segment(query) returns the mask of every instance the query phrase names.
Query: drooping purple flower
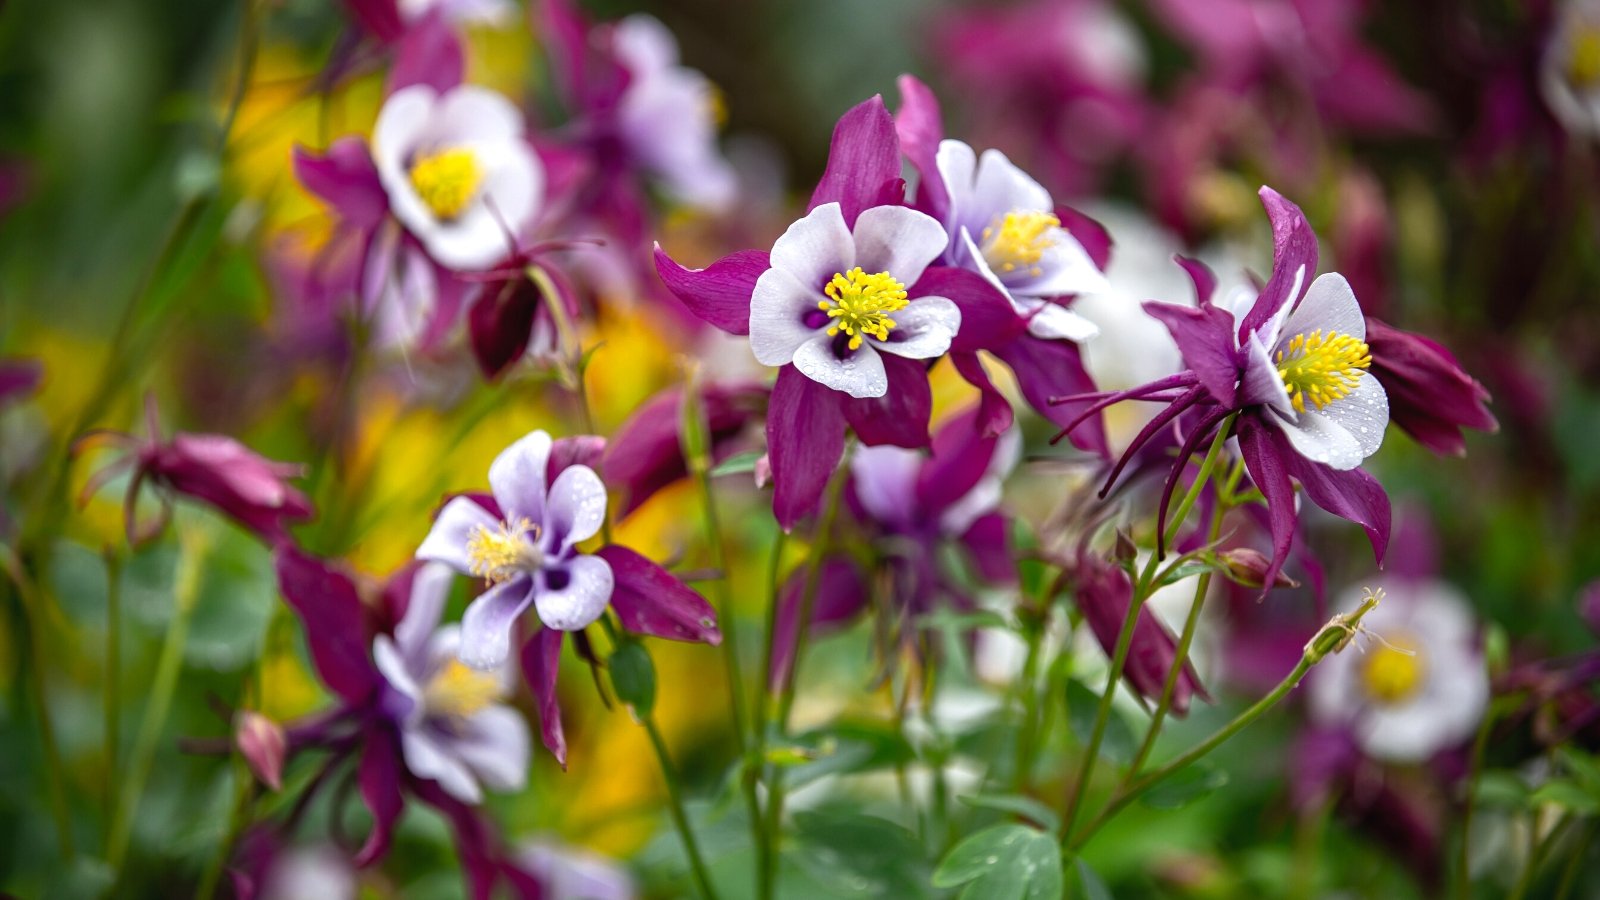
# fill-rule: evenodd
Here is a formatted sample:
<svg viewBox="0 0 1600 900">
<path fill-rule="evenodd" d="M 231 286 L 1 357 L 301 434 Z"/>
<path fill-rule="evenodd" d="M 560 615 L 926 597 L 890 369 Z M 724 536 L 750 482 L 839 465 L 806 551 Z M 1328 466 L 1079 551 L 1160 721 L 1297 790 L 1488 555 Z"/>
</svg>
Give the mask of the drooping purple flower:
<svg viewBox="0 0 1600 900">
<path fill-rule="evenodd" d="M 658 491 L 690 474 L 681 444 L 683 388 L 675 386 L 662 391 L 636 409 L 608 442 L 602 466 L 608 483 L 624 492 L 618 518 L 627 516 Z M 764 411 L 768 390 L 757 384 L 703 384 L 698 397 L 705 414 L 712 461 L 720 461 L 733 452 L 740 438 Z"/>
<path fill-rule="evenodd" d="M 1388 419 L 1388 402 L 1382 385 L 1369 373 L 1372 361 L 1363 314 L 1347 282 L 1335 272 L 1310 280 L 1317 266 L 1317 241 L 1299 208 L 1268 187 L 1260 192 L 1273 226 L 1275 248 L 1273 275 L 1253 298 L 1245 288 L 1217 303 L 1211 298 L 1216 278 L 1199 262 L 1184 261 L 1202 299 L 1198 308 L 1158 302 L 1145 303 L 1145 310 L 1168 327 L 1189 369 L 1137 388 L 1098 396 L 1089 413 L 1126 399 L 1160 402 L 1164 407 L 1136 437 L 1107 477 L 1107 490 L 1144 444 L 1163 429 L 1179 426 L 1187 429 L 1166 482 L 1158 513 L 1158 534 L 1163 530 L 1170 499 L 1192 456 L 1230 414 L 1238 413 L 1235 431 L 1248 473 L 1267 501 L 1273 545 L 1272 562 L 1262 581 L 1272 585 L 1292 546 L 1297 521 L 1293 478 L 1316 505 L 1363 526 L 1381 563 L 1389 532 L 1389 502 L 1380 485 L 1357 467 L 1380 446 Z"/>
<path fill-rule="evenodd" d="M 1076 602 L 1097 641 L 1108 657 L 1113 655 L 1133 597 L 1134 584 L 1125 570 L 1091 553 L 1080 551 L 1074 571 Z M 1177 639 L 1157 618 L 1148 607 L 1139 609 L 1122 676 L 1134 692 L 1149 700 L 1159 701 L 1176 658 Z M 1186 658 L 1172 694 L 1171 707 L 1174 716 L 1186 715 L 1193 697 L 1209 698 L 1195 671 L 1191 660 Z"/>
<path fill-rule="evenodd" d="M 1436 454 L 1461 456 L 1465 453 L 1464 427 L 1494 433 L 1499 425 L 1487 408 L 1489 393 L 1480 383 L 1465 372 L 1447 348 L 1424 336 L 1398 329 L 1370 316 L 1366 321 L 1367 341 L 1372 357 L 1371 374 L 1382 384 L 1388 397 L 1391 421 Z"/>
</svg>

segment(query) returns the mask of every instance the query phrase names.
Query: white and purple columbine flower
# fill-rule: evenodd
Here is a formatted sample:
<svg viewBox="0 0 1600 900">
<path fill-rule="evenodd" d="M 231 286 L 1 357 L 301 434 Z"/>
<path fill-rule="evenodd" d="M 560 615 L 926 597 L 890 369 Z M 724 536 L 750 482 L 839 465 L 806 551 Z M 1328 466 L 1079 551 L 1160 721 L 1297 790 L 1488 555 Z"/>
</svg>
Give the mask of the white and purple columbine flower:
<svg viewBox="0 0 1600 900">
<path fill-rule="evenodd" d="M 846 222 L 838 202 L 822 204 L 794 224 L 773 244 L 770 267 L 756 282 L 750 305 L 749 331 L 752 351 L 762 364 L 777 367 L 791 364 L 809 379 L 856 398 L 882 397 L 890 386 L 880 352 L 915 360 L 938 358 L 948 350 L 961 322 L 961 310 L 949 299 L 937 296 L 911 296 L 908 290 L 946 247 L 946 232 L 932 217 L 902 206 L 878 206 L 861 211 L 852 229 Z"/>
<path fill-rule="evenodd" d="M 1574 134 L 1590 137 L 1600 136 L 1600 3 L 1595 0 L 1568 0 L 1561 5 L 1540 64 L 1540 89 L 1546 103 L 1560 124 Z"/>
<path fill-rule="evenodd" d="M 627 85 L 617 100 L 616 127 L 631 156 L 642 169 L 659 179 L 673 198 L 692 206 L 713 210 L 724 209 L 734 201 L 737 188 L 735 173 L 718 148 L 717 138 L 720 98 L 715 87 L 700 71 L 679 64 L 678 44 L 669 30 L 651 15 L 637 14 L 618 22 L 611 31 L 612 53 L 628 75 Z"/>
<path fill-rule="evenodd" d="M 463 617 L 460 660 L 477 669 L 495 669 L 508 658 L 513 624 L 532 605 L 545 626 L 560 631 L 580 630 L 598 619 L 610 601 L 614 584 L 613 567 L 597 556 L 579 553 L 575 546 L 599 532 L 606 515 L 607 495 L 599 476 L 587 465 L 568 465 L 551 483 L 546 480 L 553 441 L 547 433 L 536 430 L 499 454 L 488 471 L 493 500 L 459 495 L 447 503 L 417 553 L 417 558 L 437 561 L 488 581 L 493 586 L 470 604 Z"/>
<path fill-rule="evenodd" d="M 1388 762 L 1409 763 L 1424 761 L 1438 752 L 1461 744 L 1474 733 L 1486 709 L 1490 688 L 1468 600 L 1456 589 L 1440 581 L 1430 579 L 1399 584 L 1363 620 L 1364 629 L 1377 637 L 1363 639 L 1363 652 L 1332 655 L 1310 676 L 1310 714 L 1320 725 L 1347 729 L 1366 754 Z M 1347 612 L 1359 603 L 1363 592 L 1352 592 L 1342 605 Z"/>
<path fill-rule="evenodd" d="M 1089 340 L 1099 332 L 1094 323 L 1052 300 L 1059 297 L 1106 290 L 1106 279 L 1079 241 L 1064 228 L 1048 191 L 998 150 L 988 149 L 980 157 L 964 142 L 947 138 L 940 143 L 935 160 L 947 201 L 944 223 L 952 239 L 943 257 L 948 264 L 978 272 L 1006 296 L 1020 314 L 1028 317 L 1028 333 L 1047 339 Z"/>
<path fill-rule="evenodd" d="M 510 694 L 515 678 L 514 667 L 504 664 L 488 672 L 466 666 L 457 658 L 463 634 L 460 626 L 439 624 L 454 575 L 446 565 L 426 564 L 415 574 L 408 606 L 393 635 L 377 635 L 373 647 L 373 659 L 388 688 L 382 705 L 396 723 L 406 768 L 414 775 L 437 782 L 446 793 L 466 803 L 480 803 L 484 786 L 497 791 L 517 791 L 525 785 L 530 753 L 529 726 L 517 712 L 500 701 Z"/>
</svg>

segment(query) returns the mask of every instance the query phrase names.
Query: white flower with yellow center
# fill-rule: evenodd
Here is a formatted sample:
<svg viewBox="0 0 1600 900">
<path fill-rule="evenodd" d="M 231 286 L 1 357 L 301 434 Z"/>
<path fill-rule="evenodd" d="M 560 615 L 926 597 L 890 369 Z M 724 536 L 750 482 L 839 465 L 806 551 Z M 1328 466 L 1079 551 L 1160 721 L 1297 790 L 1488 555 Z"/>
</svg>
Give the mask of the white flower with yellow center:
<svg viewBox="0 0 1600 900">
<path fill-rule="evenodd" d="M 1568 0 L 1561 8 L 1545 48 L 1540 67 L 1540 87 L 1545 101 L 1556 118 L 1567 130 L 1580 135 L 1600 138 L 1600 0 Z"/>
<path fill-rule="evenodd" d="M 1364 752 L 1377 759 L 1400 763 L 1419 762 L 1471 738 L 1488 703 L 1489 685 L 1468 600 L 1454 588 L 1438 581 L 1405 581 L 1391 584 L 1377 607 L 1363 617 L 1364 634 L 1357 637 L 1358 646 L 1327 658 L 1313 670 L 1309 687 L 1310 714 L 1320 724 L 1349 728 Z M 1351 591 L 1343 599 L 1341 611 L 1352 611 L 1366 592 Z"/>
<path fill-rule="evenodd" d="M 440 94 L 427 85 L 413 85 L 393 93 L 381 109 L 373 134 L 373 156 L 393 214 L 436 262 L 453 271 L 478 271 L 490 267 L 514 252 L 516 238 L 535 217 L 544 194 L 544 171 L 525 135 L 521 114 L 511 102 L 489 89 L 463 85 Z"/>
<path fill-rule="evenodd" d="M 498 791 L 518 791 L 526 784 L 530 747 L 529 729 L 523 717 L 503 702 L 511 694 L 515 676 L 508 664 L 486 672 L 466 667 L 458 658 L 462 630 L 456 625 L 438 626 L 454 575 L 447 566 L 429 562 L 414 574 L 407 610 L 392 635 L 378 635 L 373 647 L 374 661 L 389 687 L 383 705 L 398 725 L 405 764 L 414 775 L 436 781 L 448 794 L 468 804 L 481 801 L 483 786 Z"/>
<path fill-rule="evenodd" d="M 880 206 L 861 211 L 853 228 L 847 226 L 838 203 L 826 203 L 792 225 L 771 249 L 770 268 L 757 279 L 750 306 L 749 343 L 758 361 L 770 367 L 791 364 L 810 379 L 856 398 L 883 397 L 890 386 L 880 352 L 918 360 L 943 356 L 960 327 L 961 312 L 953 301 L 940 296 L 912 296 L 911 290 L 929 264 L 944 250 L 948 238 L 938 222 L 923 213 L 900 206 Z"/>
<path fill-rule="evenodd" d="M 950 202 L 945 225 L 952 239 L 944 257 L 948 264 L 976 271 L 1008 297 L 1020 314 L 1030 317 L 1029 332 L 1039 338 L 1084 341 L 1099 333 L 1094 323 L 1052 300 L 1062 297 L 1108 290 L 1107 281 L 1078 240 L 1062 227 L 1049 192 L 997 150 L 986 150 L 980 158 L 964 141 L 943 140 L 935 160 Z"/>
</svg>

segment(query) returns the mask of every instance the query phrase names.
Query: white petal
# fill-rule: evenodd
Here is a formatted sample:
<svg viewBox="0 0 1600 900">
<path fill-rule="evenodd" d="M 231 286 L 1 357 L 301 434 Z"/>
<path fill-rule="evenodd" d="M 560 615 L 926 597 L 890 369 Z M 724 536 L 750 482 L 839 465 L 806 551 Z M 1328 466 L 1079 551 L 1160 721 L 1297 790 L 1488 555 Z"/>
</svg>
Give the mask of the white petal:
<svg viewBox="0 0 1600 900">
<path fill-rule="evenodd" d="M 1019 211 L 1052 212 L 1053 206 L 1049 192 L 1033 178 L 1014 164 L 1000 150 L 988 149 L 980 156 L 974 186 L 974 213 L 984 213 L 991 217 Z"/>
<path fill-rule="evenodd" d="M 1357 440 L 1343 427 L 1318 410 L 1308 407 L 1306 411 L 1297 415 L 1294 420 L 1278 415 L 1268 417 L 1289 439 L 1292 446 L 1300 455 L 1314 462 L 1325 464 L 1336 470 L 1348 470 L 1358 467 L 1365 457 Z"/>
<path fill-rule="evenodd" d="M 793 362 L 797 370 L 810 379 L 856 398 L 883 397 L 887 391 L 887 377 L 883 363 L 869 340 L 842 360 L 835 355 L 833 348 L 836 339 L 823 333 L 804 344 L 796 351 Z"/>
<path fill-rule="evenodd" d="M 444 739 L 421 729 L 402 731 L 402 750 L 407 767 L 415 776 L 436 781 L 445 792 L 465 803 L 476 804 L 482 801 L 481 789 L 464 763 L 456 757 Z"/>
<path fill-rule="evenodd" d="M 442 563 L 462 573 L 470 573 L 471 562 L 467 549 L 468 543 L 479 527 L 494 529 L 499 525 L 494 518 L 475 501 L 466 497 L 456 497 L 449 501 L 441 511 L 428 535 L 416 552 L 416 558 Z"/>
<path fill-rule="evenodd" d="M 925 455 L 920 451 L 889 445 L 857 447 L 850 460 L 851 474 L 855 495 L 867 513 L 877 521 L 889 523 L 904 523 L 915 514 L 916 498 L 915 487 L 919 469 Z"/>
<path fill-rule="evenodd" d="M 1063 228 L 1053 228 L 1045 236 L 1050 245 L 1043 251 L 1038 266 L 1041 271 L 1040 276 L 1008 279 L 1008 287 L 1018 295 L 1050 297 L 1110 291 L 1110 284 L 1078 240 Z"/>
<path fill-rule="evenodd" d="M 1257 333 L 1249 336 L 1244 344 L 1248 355 L 1246 365 L 1239 384 L 1240 400 L 1247 404 L 1265 404 L 1285 416 L 1291 417 L 1295 415 L 1287 390 L 1268 351 Z"/>
<path fill-rule="evenodd" d="M 1281 335 L 1284 340 L 1292 339 L 1296 335 L 1307 334 L 1320 329 L 1325 335 L 1336 333 L 1349 335 L 1358 340 L 1365 340 L 1365 317 L 1346 279 L 1338 273 L 1325 273 L 1314 280 L 1305 296 L 1284 324 Z"/>
<path fill-rule="evenodd" d="M 425 135 L 435 148 L 490 141 L 502 141 L 520 138 L 524 131 L 522 115 L 515 105 L 504 96 L 490 89 L 473 85 L 461 85 L 440 96 Z"/>
<path fill-rule="evenodd" d="M 1358 445 L 1363 459 L 1375 453 L 1381 445 L 1389 419 L 1389 410 L 1386 392 L 1376 378 L 1363 371 L 1357 378 L 1356 387 L 1345 397 L 1328 404 L 1320 411 L 1322 415 L 1341 427 L 1354 438 Z"/>
<path fill-rule="evenodd" d="M 523 717 L 507 706 L 490 705 L 467 720 L 454 748 L 460 757 L 486 787 L 503 792 L 519 791 L 526 785 L 530 755 L 530 732 Z"/>
<path fill-rule="evenodd" d="M 572 546 L 594 536 L 601 528 L 606 518 L 607 496 L 605 487 L 598 475 L 588 466 L 572 465 L 562 471 L 551 486 L 547 501 L 545 525 L 560 542 L 557 550 L 564 552 Z"/>
<path fill-rule="evenodd" d="M 544 430 L 535 430 L 501 452 L 491 465 L 488 477 L 493 495 L 507 520 L 514 521 L 519 517 L 526 517 L 536 524 L 543 523 L 546 493 L 546 475 L 548 460 L 553 441 Z"/>
<path fill-rule="evenodd" d="M 1095 338 L 1099 333 L 1098 326 L 1086 318 L 1071 310 L 1052 302 L 1042 301 L 1035 304 L 1023 314 L 1030 315 L 1028 330 L 1033 336 L 1045 339 L 1063 339 L 1080 342 Z"/>
<path fill-rule="evenodd" d="M 403 655 L 388 635 L 379 634 L 375 639 L 373 646 L 373 657 L 376 668 L 391 687 L 412 702 L 406 718 L 408 722 L 419 721 L 424 712 L 421 688 L 418 684 Z"/>
<path fill-rule="evenodd" d="M 614 576 L 608 563 L 598 557 L 580 554 L 558 567 L 568 575 L 568 583 L 559 590 L 541 588 L 534 599 L 539 617 L 546 626 L 563 631 L 579 630 L 594 622 L 604 611 L 610 599 L 614 585 Z M 548 569 L 543 577 L 548 580 L 552 572 Z"/>
<path fill-rule="evenodd" d="M 855 266 L 854 241 L 842 215 L 840 206 L 837 202 L 820 205 L 803 218 L 793 223 L 775 243 L 770 256 L 771 266 L 785 270 L 802 284 L 820 290 L 834 274 L 846 272 Z"/>
<path fill-rule="evenodd" d="M 397 184 L 410 184 L 406 162 L 427 130 L 437 97 L 434 89 L 425 85 L 413 85 L 396 92 L 387 99 L 380 111 L 373 130 L 372 147 L 374 161 L 386 190 L 392 195 Z"/>
<path fill-rule="evenodd" d="M 953 139 L 943 139 L 936 152 L 935 163 L 949 198 L 950 208 L 946 224 L 953 228 L 962 221 L 961 216 L 970 204 L 974 186 L 977 161 L 976 154 L 972 147 L 964 142 Z"/>
<path fill-rule="evenodd" d="M 854 228 L 855 264 L 868 273 L 887 272 L 908 288 L 921 277 L 925 268 L 942 254 L 949 241 L 943 226 L 926 214 L 901 206 L 878 206 L 861 211 Z"/>
<path fill-rule="evenodd" d="M 424 218 L 419 221 L 407 220 L 407 225 L 439 263 L 454 271 L 481 271 L 508 257 L 516 250 L 518 237 L 534 216 L 543 191 L 543 169 L 530 148 L 519 139 L 509 142 L 477 144 L 469 147 L 485 173 L 477 195 L 460 215 L 448 221 L 437 220 L 424 206 Z"/>
<path fill-rule="evenodd" d="M 424 565 L 414 574 L 405 614 L 394 629 L 395 642 L 408 659 L 417 660 L 438 626 L 456 574 L 450 566 L 435 561 Z"/>
<path fill-rule="evenodd" d="M 759 277 L 752 293 L 749 342 L 756 359 L 766 366 L 780 366 L 789 364 L 799 346 L 817 334 L 817 329 L 806 326 L 803 317 L 818 310 L 823 295 L 817 288 L 804 285 L 786 270 L 771 267 Z"/>
<path fill-rule="evenodd" d="M 880 341 L 869 336 L 865 342 L 885 352 L 912 359 L 929 359 L 944 355 L 961 325 L 961 313 L 955 303 L 945 297 L 927 296 L 911 301 L 905 308 L 891 315 L 897 326 L 889 333 L 900 340 Z"/>
<path fill-rule="evenodd" d="M 463 664 L 481 671 L 496 670 L 505 663 L 510 654 L 510 639 L 516 620 L 534 600 L 534 576 L 516 578 L 489 589 L 471 602 L 462 616 L 459 658 Z"/>
</svg>

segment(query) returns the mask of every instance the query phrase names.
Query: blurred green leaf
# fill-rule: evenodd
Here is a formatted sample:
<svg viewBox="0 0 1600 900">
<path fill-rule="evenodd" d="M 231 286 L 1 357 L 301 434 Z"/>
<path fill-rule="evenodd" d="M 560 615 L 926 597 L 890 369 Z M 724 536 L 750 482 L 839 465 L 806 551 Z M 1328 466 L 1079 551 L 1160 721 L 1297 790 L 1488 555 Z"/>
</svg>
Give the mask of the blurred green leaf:
<svg viewBox="0 0 1600 900">
<path fill-rule="evenodd" d="M 1561 746 L 1556 749 L 1556 753 L 1563 765 L 1588 792 L 1600 798 L 1600 759 L 1572 746 Z"/>
<path fill-rule="evenodd" d="M 1568 811 L 1582 815 L 1591 815 L 1600 811 L 1600 798 L 1574 782 L 1566 779 L 1556 779 L 1546 782 L 1534 790 L 1529 799 L 1536 805 L 1551 804 Z"/>
<path fill-rule="evenodd" d="M 1486 771 L 1479 775 L 1473 789 L 1475 799 L 1478 804 L 1487 807 L 1517 809 L 1525 807 L 1529 800 L 1530 791 L 1522 777 L 1514 772 L 1504 771 Z"/>
<path fill-rule="evenodd" d="M 1226 785 L 1229 779 L 1226 772 L 1202 762 L 1188 766 L 1153 787 L 1139 798 L 1143 804 L 1154 809 L 1167 810 L 1179 809 Z"/>
<path fill-rule="evenodd" d="M 962 796 L 957 799 L 964 804 L 976 808 L 994 810 L 1019 815 L 1052 832 L 1058 832 L 1060 827 L 1059 817 L 1053 810 L 1035 798 L 1021 795 L 1007 794 L 1009 795 L 986 795 Z"/>
<path fill-rule="evenodd" d="M 938 866 L 932 877 L 933 886 L 947 888 L 967 885 L 960 896 L 966 900 L 1057 900 L 1063 891 L 1063 871 L 1059 849 L 1053 836 L 1028 826 L 1012 823 L 997 826 L 978 832 L 956 845 Z"/>
<path fill-rule="evenodd" d="M 629 641 L 617 647 L 609 657 L 608 666 L 613 686 L 619 699 L 633 707 L 639 716 L 648 716 L 652 712 L 656 691 L 656 675 L 654 666 L 647 650 L 639 642 Z"/>
<path fill-rule="evenodd" d="M 1083 859 L 1079 858 L 1074 862 L 1079 881 L 1083 891 L 1084 900 L 1115 900 L 1106 884 Z"/>
<path fill-rule="evenodd" d="M 754 471 L 756 464 L 763 454 L 757 451 L 745 451 L 733 455 L 713 467 L 709 474 L 713 477 L 718 477 L 726 475 L 749 473 Z"/>
<path fill-rule="evenodd" d="M 1100 696 L 1081 682 L 1074 680 L 1068 682 L 1066 691 L 1069 708 L 1069 720 L 1071 731 L 1079 743 L 1086 746 L 1091 736 Z M 1113 706 L 1110 714 L 1100 748 L 1100 756 L 1120 764 L 1128 762 L 1132 757 L 1135 745 L 1134 735 L 1126 720 L 1121 717 Z"/>
<path fill-rule="evenodd" d="M 930 895 L 923 847 L 915 835 L 898 824 L 878 817 L 829 811 L 796 813 L 795 821 L 800 844 L 795 860 L 815 879 L 830 889 L 829 896 L 903 898 L 925 897 Z"/>
<path fill-rule="evenodd" d="M 966 612 L 946 608 L 937 610 L 917 618 L 916 623 L 919 627 L 931 629 L 941 629 L 962 632 L 978 628 L 997 628 L 1014 630 L 1009 620 L 1002 614 L 993 610 L 977 610 Z"/>
</svg>

